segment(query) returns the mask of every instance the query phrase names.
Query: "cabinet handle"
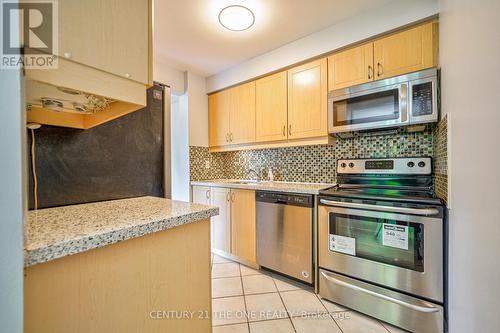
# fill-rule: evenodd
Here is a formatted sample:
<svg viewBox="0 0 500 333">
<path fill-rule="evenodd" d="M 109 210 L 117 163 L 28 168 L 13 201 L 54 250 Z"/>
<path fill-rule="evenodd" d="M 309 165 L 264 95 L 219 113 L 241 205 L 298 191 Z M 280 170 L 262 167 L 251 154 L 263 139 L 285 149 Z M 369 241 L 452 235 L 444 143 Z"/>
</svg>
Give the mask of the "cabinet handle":
<svg viewBox="0 0 500 333">
<path fill-rule="evenodd" d="M 125 77 L 128 78 L 132 77 L 131 76 L 129 73 L 125 73 Z"/>
<path fill-rule="evenodd" d="M 283 128 L 283 135 L 285 138 L 286 134 L 286 125 L 284 125 Z"/>
<path fill-rule="evenodd" d="M 228 198 L 226 198 L 227 202 L 230 202 L 230 193 L 228 192 L 226 197 Z"/>
<path fill-rule="evenodd" d="M 368 79 L 372 79 L 373 77 L 373 69 L 371 65 L 369 65 L 368 68 Z"/>
<path fill-rule="evenodd" d="M 231 194 L 231 202 L 234 202 L 235 200 L 235 194 L 233 191 Z"/>
<path fill-rule="evenodd" d="M 66 52 L 63 54 L 64 58 L 69 59 L 73 56 L 70 54 L 72 53 Z"/>
<path fill-rule="evenodd" d="M 379 61 L 377 64 L 377 76 L 380 77 L 383 73 L 383 67 L 381 63 Z"/>
<path fill-rule="evenodd" d="M 230 133 L 230 142 L 234 141 L 233 140 L 233 133 Z"/>
<path fill-rule="evenodd" d="M 226 142 L 229 142 L 229 133 L 226 133 Z"/>
<path fill-rule="evenodd" d="M 210 190 L 207 190 L 206 193 L 206 199 L 210 199 Z"/>
<path fill-rule="evenodd" d="M 290 123 L 288 131 L 289 136 L 293 135 L 292 134 L 291 130 L 292 128 L 292 126 Z"/>
</svg>

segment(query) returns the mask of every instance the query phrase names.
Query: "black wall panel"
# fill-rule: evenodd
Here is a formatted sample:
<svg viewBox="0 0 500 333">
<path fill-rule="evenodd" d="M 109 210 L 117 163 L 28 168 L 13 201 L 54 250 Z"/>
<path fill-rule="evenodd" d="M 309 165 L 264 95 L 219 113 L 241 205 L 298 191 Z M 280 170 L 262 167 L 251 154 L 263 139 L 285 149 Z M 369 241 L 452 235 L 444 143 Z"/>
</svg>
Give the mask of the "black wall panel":
<svg viewBox="0 0 500 333">
<path fill-rule="evenodd" d="M 35 132 L 39 208 L 59 206 L 148 195 L 163 196 L 163 153 L 164 149 L 163 128 L 163 87 L 155 86 L 148 90 L 147 107 L 91 129 L 83 130 L 49 126 L 43 126 Z M 33 180 L 31 172 L 31 154 L 28 148 L 29 182 L 29 208 L 33 209 Z M 31 135 L 28 131 L 28 144 L 31 145 Z"/>
</svg>

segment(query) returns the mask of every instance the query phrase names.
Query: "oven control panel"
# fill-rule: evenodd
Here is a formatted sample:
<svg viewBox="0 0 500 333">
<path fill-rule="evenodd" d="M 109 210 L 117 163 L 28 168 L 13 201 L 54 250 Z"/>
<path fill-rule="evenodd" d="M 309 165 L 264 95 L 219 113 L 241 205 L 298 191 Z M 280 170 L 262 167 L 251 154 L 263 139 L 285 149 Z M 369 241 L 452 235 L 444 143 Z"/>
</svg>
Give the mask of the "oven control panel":
<svg viewBox="0 0 500 333">
<path fill-rule="evenodd" d="M 337 172 L 341 174 L 404 174 L 427 175 L 432 174 L 432 161 L 430 157 L 416 157 L 412 158 L 398 158 L 376 159 L 361 159 L 337 160 Z"/>
</svg>

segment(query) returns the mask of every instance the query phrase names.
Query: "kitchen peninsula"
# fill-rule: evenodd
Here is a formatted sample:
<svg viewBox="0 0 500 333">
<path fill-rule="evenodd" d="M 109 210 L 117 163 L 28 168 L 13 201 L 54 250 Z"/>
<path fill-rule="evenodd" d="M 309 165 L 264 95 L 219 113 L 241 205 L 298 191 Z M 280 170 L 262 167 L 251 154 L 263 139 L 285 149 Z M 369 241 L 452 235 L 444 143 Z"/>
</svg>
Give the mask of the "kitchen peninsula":
<svg viewBox="0 0 500 333">
<path fill-rule="evenodd" d="M 153 197 L 132 198 L 44 209 L 29 212 L 25 230 L 25 332 L 158 332 L 163 331 L 210 332 L 210 217 L 218 214 L 218 208 Z M 157 317 L 158 310 L 162 313 L 187 311 L 194 314 L 192 319 Z"/>
</svg>

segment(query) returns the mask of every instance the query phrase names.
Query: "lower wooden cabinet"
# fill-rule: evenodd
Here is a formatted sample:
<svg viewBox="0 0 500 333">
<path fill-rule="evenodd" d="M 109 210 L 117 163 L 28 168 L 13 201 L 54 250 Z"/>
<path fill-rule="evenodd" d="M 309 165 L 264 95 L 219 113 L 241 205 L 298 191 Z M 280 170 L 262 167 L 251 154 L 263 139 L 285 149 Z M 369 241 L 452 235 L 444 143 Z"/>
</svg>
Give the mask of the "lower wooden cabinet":
<svg viewBox="0 0 500 333">
<path fill-rule="evenodd" d="M 255 191 L 215 187 L 197 186 L 192 186 L 192 201 L 196 203 L 205 204 L 219 207 L 219 215 L 211 218 L 211 246 L 213 251 L 229 255 L 233 259 L 240 261 L 247 264 L 256 264 L 256 254 Z"/>
<path fill-rule="evenodd" d="M 255 191 L 248 190 L 231 189 L 231 253 L 238 257 L 250 262 L 256 262 L 256 230 Z"/>
</svg>

